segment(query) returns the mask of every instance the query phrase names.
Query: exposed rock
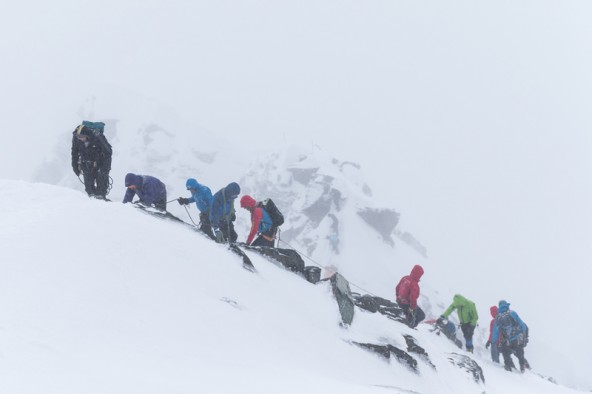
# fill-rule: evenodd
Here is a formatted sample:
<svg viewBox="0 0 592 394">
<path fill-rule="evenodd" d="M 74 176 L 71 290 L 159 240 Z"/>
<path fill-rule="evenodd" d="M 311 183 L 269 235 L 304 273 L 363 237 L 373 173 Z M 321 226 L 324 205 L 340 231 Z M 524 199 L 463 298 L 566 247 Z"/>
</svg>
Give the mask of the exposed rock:
<svg viewBox="0 0 592 394">
<path fill-rule="evenodd" d="M 394 246 L 394 241 L 391 236 L 392 233 L 399 221 L 400 214 L 392 209 L 363 208 L 357 212 L 362 219 L 382 236 L 383 240 L 392 246 Z"/>
<path fill-rule="evenodd" d="M 379 355 L 388 360 L 390 360 L 392 355 L 396 360 L 410 368 L 413 371 L 417 373 L 418 372 L 417 365 L 417 360 L 407 352 L 396 347 L 390 344 L 382 345 L 367 343 L 351 342 L 356 345 L 373 352 Z"/>
<path fill-rule="evenodd" d="M 428 354 L 425 349 L 418 345 L 416 340 L 413 336 L 409 335 L 403 335 L 405 339 L 407 346 L 407 350 L 408 352 L 417 354 L 422 359 L 427 363 L 434 369 L 436 369 L 435 365 L 431 361 Z"/>
<path fill-rule="evenodd" d="M 317 172 L 318 172 L 319 168 L 288 168 L 287 170 L 291 173 L 294 179 L 305 186 L 309 184 Z"/>
<path fill-rule="evenodd" d="M 474 381 L 478 383 L 480 382 L 485 383 L 483 371 L 479 365 L 474 360 L 467 356 L 455 353 L 449 353 L 448 359 L 452 364 L 457 366 L 464 370 L 472 375 Z"/>
<path fill-rule="evenodd" d="M 403 241 L 423 256 L 427 258 L 427 248 L 423 245 L 411 234 L 407 232 L 406 232 L 399 234 L 398 232 L 397 236 Z"/>
</svg>

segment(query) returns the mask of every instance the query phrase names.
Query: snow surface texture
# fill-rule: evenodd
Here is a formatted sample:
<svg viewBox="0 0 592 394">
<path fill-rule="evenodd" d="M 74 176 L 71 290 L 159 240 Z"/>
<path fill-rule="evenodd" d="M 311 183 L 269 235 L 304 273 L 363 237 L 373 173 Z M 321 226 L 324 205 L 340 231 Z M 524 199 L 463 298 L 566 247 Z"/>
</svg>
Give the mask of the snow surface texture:
<svg viewBox="0 0 592 394">
<path fill-rule="evenodd" d="M 533 373 L 508 373 L 490 362 L 485 351 L 471 356 L 483 369 L 485 383 L 474 382 L 473 376 L 450 361 L 459 350 L 444 337 L 433 334 L 425 324 L 414 330 L 380 315 L 357 310 L 352 326 L 346 329 L 339 326 L 339 311 L 326 282 L 314 285 L 250 252 L 259 273 L 249 273 L 240 267 L 240 260 L 225 249 L 180 225 L 146 216 L 129 205 L 91 200 L 82 192 L 54 186 L 16 181 L 0 181 L 2 272 L 0 279 L 1 318 L 0 393 L 191 393 L 196 392 L 245 393 L 386 393 L 390 392 L 443 393 L 568 393 L 574 391 L 555 384 Z M 436 369 L 418 357 L 418 374 L 394 360 L 389 361 L 351 344 L 352 341 L 394 345 L 405 350 L 405 335 L 412 335 L 427 352 Z"/>
</svg>

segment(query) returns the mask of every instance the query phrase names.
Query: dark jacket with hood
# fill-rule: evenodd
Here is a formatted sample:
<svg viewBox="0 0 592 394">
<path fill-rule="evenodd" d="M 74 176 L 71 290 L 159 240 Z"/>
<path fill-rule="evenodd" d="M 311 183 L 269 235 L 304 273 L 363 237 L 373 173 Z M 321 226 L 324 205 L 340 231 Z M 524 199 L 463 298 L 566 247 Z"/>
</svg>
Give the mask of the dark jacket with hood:
<svg viewBox="0 0 592 394">
<path fill-rule="evenodd" d="M 104 171 L 110 171 L 111 167 L 112 148 L 103 134 L 98 131 L 89 128 L 85 126 L 80 126 L 73 132 L 71 154 L 72 168 L 76 173 L 78 169 L 80 160 L 80 167 L 84 172 L 96 169 L 100 169 Z M 78 137 L 79 135 L 87 137 L 86 141 L 81 141 Z"/>
<path fill-rule="evenodd" d="M 424 272 L 423 268 L 419 265 L 415 265 L 409 275 L 402 278 L 396 287 L 396 299 L 399 304 L 405 305 L 409 305 L 411 309 L 417 309 L 417 300 L 420 293 L 419 282 Z"/>
<path fill-rule="evenodd" d="M 234 221 L 235 218 L 234 201 L 240 193 L 240 187 L 236 182 L 232 182 L 214 194 L 210 211 L 210 221 L 213 228 L 215 230 L 219 228 L 222 221 Z"/>
</svg>

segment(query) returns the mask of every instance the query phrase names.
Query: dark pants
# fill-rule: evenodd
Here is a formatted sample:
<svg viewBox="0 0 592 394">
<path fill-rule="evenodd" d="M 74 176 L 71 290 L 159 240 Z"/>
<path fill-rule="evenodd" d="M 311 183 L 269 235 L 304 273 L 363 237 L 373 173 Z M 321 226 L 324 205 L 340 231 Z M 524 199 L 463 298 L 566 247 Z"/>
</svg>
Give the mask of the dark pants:
<svg viewBox="0 0 592 394">
<path fill-rule="evenodd" d="M 219 224 L 219 228 L 224 236 L 224 238 L 227 242 L 231 243 L 235 243 L 238 237 L 238 236 L 234 228 L 233 222 L 230 220 L 221 220 Z"/>
<path fill-rule="evenodd" d="M 473 341 L 472 341 L 475 328 L 475 326 L 470 324 L 471 323 L 462 323 L 461 325 L 461 329 L 463 333 L 465 340 L 466 349 L 472 352 L 473 348 Z"/>
<path fill-rule="evenodd" d="M 85 190 L 89 196 L 96 196 L 105 198 L 106 197 L 109 184 L 110 159 L 108 163 L 104 163 L 102 167 L 94 167 L 94 162 L 90 162 L 82 163 L 82 172 L 84 180 Z"/>
<path fill-rule="evenodd" d="M 412 316 L 409 312 L 410 306 L 411 305 L 403 304 L 399 304 L 399 305 L 403 310 L 404 313 L 406 317 L 406 321 L 407 325 L 411 328 L 415 328 L 419 323 L 425 319 L 425 314 L 423 310 L 418 306 L 416 308 Z"/>
<path fill-rule="evenodd" d="M 251 246 L 256 246 L 275 247 L 273 238 L 272 240 L 270 240 L 266 239 L 263 235 L 259 235 L 251 244 Z"/>
<path fill-rule="evenodd" d="M 524 371 L 525 368 L 529 368 L 528 362 L 526 360 L 524 354 L 524 346 L 513 344 L 503 343 L 500 349 L 503 356 L 504 362 L 504 366 L 506 370 L 510 370 L 515 367 L 511 357 L 512 353 L 518 358 L 519 364 L 521 371 Z"/>
<path fill-rule="evenodd" d="M 156 201 L 153 203 L 154 207 L 160 210 L 165 211 L 166 211 L 167 201 L 167 196 L 165 191 L 164 197 L 160 200 Z"/>
<path fill-rule="evenodd" d="M 201 212 L 199 216 L 200 220 L 200 230 L 210 237 L 213 240 L 215 240 L 215 236 L 212 229 L 211 224 L 209 217 L 209 212 Z"/>
</svg>

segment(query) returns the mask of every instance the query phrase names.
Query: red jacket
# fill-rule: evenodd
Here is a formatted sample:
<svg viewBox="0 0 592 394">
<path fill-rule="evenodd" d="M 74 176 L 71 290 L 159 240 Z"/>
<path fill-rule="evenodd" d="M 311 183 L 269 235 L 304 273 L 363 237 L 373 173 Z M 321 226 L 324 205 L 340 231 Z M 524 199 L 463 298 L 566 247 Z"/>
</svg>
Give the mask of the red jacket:
<svg viewBox="0 0 592 394">
<path fill-rule="evenodd" d="M 493 318 L 490 323 L 490 332 L 488 341 L 491 342 L 492 338 L 493 330 L 495 319 L 498 313 L 498 307 L 496 306 L 492 306 L 490 309 L 491 316 L 493 317 Z"/>
<path fill-rule="evenodd" d="M 415 265 L 409 275 L 402 278 L 396 287 L 396 301 L 400 304 L 409 305 L 411 309 L 416 309 L 417 305 L 417 300 L 419 296 L 420 292 L 419 283 L 420 279 L 424 272 L 423 268 L 419 265 Z"/>
</svg>

